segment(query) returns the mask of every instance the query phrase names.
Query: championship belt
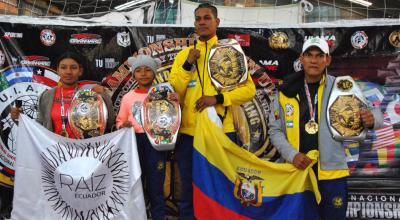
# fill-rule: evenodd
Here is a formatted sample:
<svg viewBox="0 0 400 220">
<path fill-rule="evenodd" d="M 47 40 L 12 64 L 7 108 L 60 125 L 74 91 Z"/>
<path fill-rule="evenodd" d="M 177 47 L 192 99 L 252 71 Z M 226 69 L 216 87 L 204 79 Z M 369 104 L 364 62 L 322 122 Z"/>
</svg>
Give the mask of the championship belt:
<svg viewBox="0 0 400 220">
<path fill-rule="evenodd" d="M 103 135 L 105 131 L 108 116 L 108 112 L 107 108 L 103 99 L 99 94 L 94 92 L 89 89 L 79 89 L 75 94 L 68 110 L 68 121 L 70 125 L 72 131 L 76 137 L 80 139 L 93 137 Z"/>
<path fill-rule="evenodd" d="M 169 100 L 168 95 L 174 91 L 169 83 L 161 83 L 151 87 L 146 98 L 143 103 L 141 114 L 142 120 L 141 120 L 144 131 L 145 131 L 150 142 L 155 149 L 159 151 L 165 151 L 174 149 L 181 121 L 181 111 L 179 103 L 177 101 Z"/>
<path fill-rule="evenodd" d="M 337 140 L 360 140 L 366 138 L 367 129 L 363 125 L 360 113 L 361 110 L 367 107 L 366 100 L 357 84 L 355 82 L 350 76 L 344 76 L 336 78 L 329 98 L 327 116 L 330 129 L 333 135 L 333 138 Z"/>
<path fill-rule="evenodd" d="M 269 144 L 269 140 L 265 141 L 265 135 L 267 131 L 267 127 L 262 125 L 261 123 L 266 121 L 265 117 L 259 103 L 257 103 L 257 100 L 253 99 L 252 101 L 248 102 L 242 106 L 231 106 L 232 114 L 237 137 L 240 143 L 242 148 L 252 153 L 258 157 L 265 156 L 267 155 L 263 155 L 267 149 Z M 249 115 L 248 110 L 245 109 L 251 109 L 252 118 L 249 119 Z"/>
<path fill-rule="evenodd" d="M 229 90 L 234 88 L 241 84 L 245 83 L 247 79 L 248 75 L 247 68 L 247 62 L 246 57 L 241 47 L 237 41 L 233 39 L 226 39 L 222 40 L 219 40 L 218 43 L 211 48 L 208 62 L 208 69 L 209 75 L 214 85 L 219 91 L 224 90 Z"/>
</svg>

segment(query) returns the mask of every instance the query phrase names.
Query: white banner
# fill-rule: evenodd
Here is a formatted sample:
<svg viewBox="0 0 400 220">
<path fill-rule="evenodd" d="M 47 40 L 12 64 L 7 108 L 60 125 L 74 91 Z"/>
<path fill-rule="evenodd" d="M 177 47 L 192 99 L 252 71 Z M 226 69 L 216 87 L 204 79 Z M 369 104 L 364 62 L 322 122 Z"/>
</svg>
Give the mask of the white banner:
<svg viewBox="0 0 400 220">
<path fill-rule="evenodd" d="M 19 220 L 66 220 L 107 219 L 120 220 L 147 219 L 141 180 L 141 173 L 135 137 L 131 129 L 122 129 L 116 132 L 91 139 L 77 140 L 65 138 L 49 131 L 25 115 L 21 115 L 19 124 L 15 170 L 16 170 L 12 219 Z"/>
</svg>

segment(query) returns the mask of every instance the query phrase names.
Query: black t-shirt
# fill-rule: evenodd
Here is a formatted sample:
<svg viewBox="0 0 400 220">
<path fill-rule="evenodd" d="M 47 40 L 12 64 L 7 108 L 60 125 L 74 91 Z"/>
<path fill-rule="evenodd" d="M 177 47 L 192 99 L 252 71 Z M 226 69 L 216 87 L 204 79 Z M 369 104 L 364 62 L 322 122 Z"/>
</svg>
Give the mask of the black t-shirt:
<svg viewBox="0 0 400 220">
<path fill-rule="evenodd" d="M 311 150 L 317 150 L 318 148 L 318 132 L 314 134 L 308 134 L 305 130 L 305 124 L 311 119 L 309 109 L 308 100 L 306 95 L 304 86 L 299 90 L 300 106 L 300 147 L 299 151 L 305 154 Z M 320 82 L 316 82 L 318 83 L 309 83 L 308 86 L 310 94 L 311 102 L 313 106 L 315 112 L 315 122 L 318 123 L 318 103 L 315 103 L 315 97 L 318 91 L 318 89 Z"/>
</svg>

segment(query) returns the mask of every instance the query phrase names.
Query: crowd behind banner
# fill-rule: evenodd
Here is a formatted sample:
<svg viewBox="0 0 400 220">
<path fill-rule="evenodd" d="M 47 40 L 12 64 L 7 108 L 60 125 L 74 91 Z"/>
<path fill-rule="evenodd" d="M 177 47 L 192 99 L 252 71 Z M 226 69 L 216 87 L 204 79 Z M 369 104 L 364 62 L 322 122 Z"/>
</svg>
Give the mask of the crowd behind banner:
<svg viewBox="0 0 400 220">
<path fill-rule="evenodd" d="M 329 73 L 336 76 L 350 75 L 358 82 L 366 98 L 375 106 L 379 106 L 385 117 L 385 127 L 368 133 L 368 140 L 361 145 L 355 142 L 346 142 L 347 161 L 350 168 L 348 207 L 347 217 L 351 219 L 372 219 L 399 218 L 400 192 L 398 188 L 399 183 L 400 135 L 400 59 L 398 53 L 400 46 L 400 25 L 380 26 L 369 25 L 354 27 L 276 28 L 218 28 L 219 39 L 234 38 L 239 42 L 248 58 L 250 72 L 257 88 L 257 94 L 255 99 L 241 107 L 253 138 L 243 147 L 265 160 L 275 161 L 279 155 L 269 141 L 267 134 L 267 114 L 270 110 L 271 94 L 275 89 L 274 85 L 286 75 L 302 68 L 298 59 L 303 42 L 313 36 L 319 36 L 327 40 L 331 49 L 332 63 L 329 68 Z M 84 56 L 86 73 L 81 79 L 99 82 L 110 90 L 115 110 L 119 109 L 122 96 L 136 86 L 126 62 L 128 57 L 137 54 L 147 54 L 162 60 L 162 67 L 157 71 L 156 82 L 168 81 L 169 72 L 175 56 L 183 48 L 193 44 L 193 28 L 177 27 L 122 27 L 84 26 L 76 27 L 57 25 L 35 25 L 19 23 L 0 23 L 0 66 L 1 70 L 0 83 L 0 181 L 3 188 L 12 187 L 14 174 L 16 127 L 10 116 L 10 108 L 17 100 L 22 101 L 23 113 L 34 119 L 37 117 L 35 106 L 40 92 L 57 85 L 56 59 L 63 51 L 71 50 Z"/>
</svg>

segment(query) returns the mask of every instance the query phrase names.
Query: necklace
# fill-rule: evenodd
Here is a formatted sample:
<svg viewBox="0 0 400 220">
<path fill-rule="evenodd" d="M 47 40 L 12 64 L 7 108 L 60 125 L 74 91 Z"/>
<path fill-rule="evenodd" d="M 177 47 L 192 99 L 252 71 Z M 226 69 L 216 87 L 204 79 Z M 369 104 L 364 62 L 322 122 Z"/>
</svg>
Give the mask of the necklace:
<svg viewBox="0 0 400 220">
<path fill-rule="evenodd" d="M 68 117 L 65 111 L 65 102 L 64 97 L 63 88 L 61 85 L 61 91 L 60 89 L 61 97 L 61 106 L 60 110 L 61 116 L 62 126 L 62 130 L 60 134 L 61 136 L 68 137 L 68 133 L 66 129 L 66 125 L 68 121 Z M 72 94 L 72 95 L 75 94 L 75 93 L 77 86 L 75 86 L 74 90 Z"/>
<path fill-rule="evenodd" d="M 310 119 L 305 125 L 305 131 L 309 134 L 316 134 L 318 131 L 318 124 L 315 120 L 315 116 L 316 106 L 318 98 L 318 91 L 315 95 L 314 100 L 314 107 L 311 101 L 310 93 L 309 90 L 308 85 L 305 79 L 304 78 L 304 83 L 305 91 L 307 99 L 309 109 Z"/>
</svg>

